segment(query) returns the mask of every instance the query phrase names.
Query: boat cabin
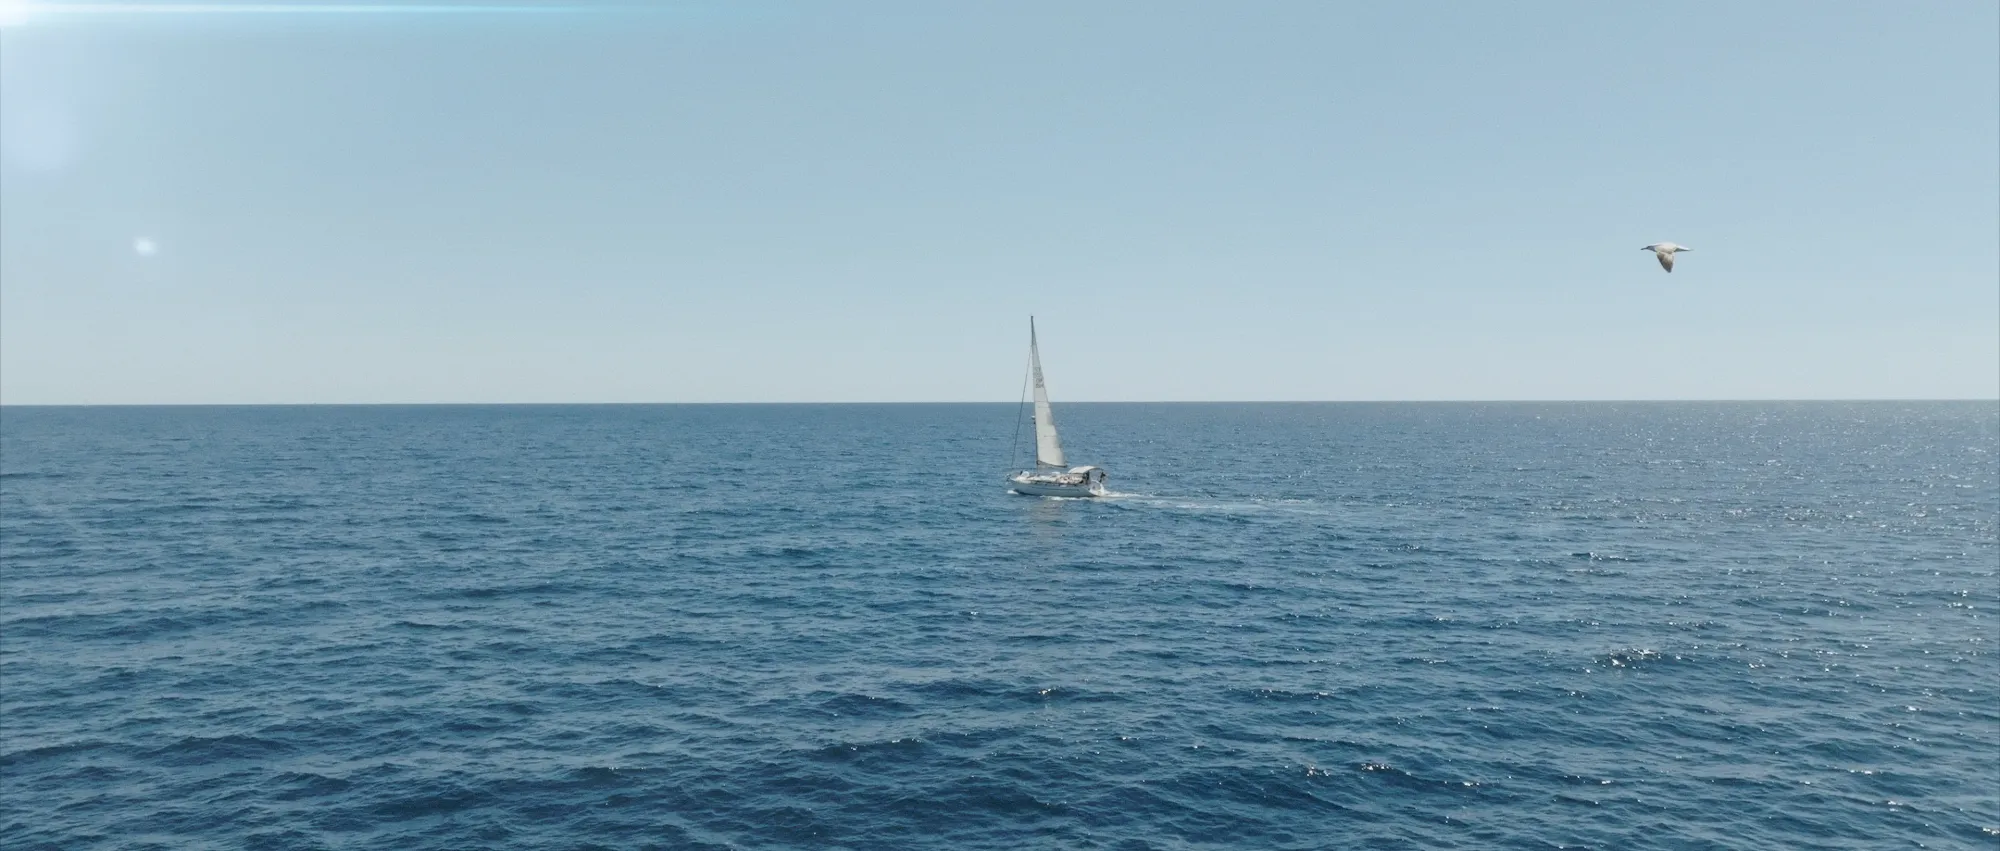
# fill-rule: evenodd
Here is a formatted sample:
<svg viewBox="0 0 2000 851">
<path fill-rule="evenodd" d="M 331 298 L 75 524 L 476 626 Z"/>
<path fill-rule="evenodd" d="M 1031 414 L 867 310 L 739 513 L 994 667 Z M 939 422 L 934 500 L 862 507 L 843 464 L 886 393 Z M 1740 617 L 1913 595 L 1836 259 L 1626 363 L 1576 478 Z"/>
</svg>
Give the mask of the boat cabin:
<svg viewBox="0 0 2000 851">
<path fill-rule="evenodd" d="M 1093 473 L 1097 482 L 1101 483 L 1106 475 L 1104 471 L 1097 467 L 1088 465 L 1084 465 L 1071 468 L 1061 475 L 1077 484 L 1090 484 L 1093 480 Z"/>
</svg>

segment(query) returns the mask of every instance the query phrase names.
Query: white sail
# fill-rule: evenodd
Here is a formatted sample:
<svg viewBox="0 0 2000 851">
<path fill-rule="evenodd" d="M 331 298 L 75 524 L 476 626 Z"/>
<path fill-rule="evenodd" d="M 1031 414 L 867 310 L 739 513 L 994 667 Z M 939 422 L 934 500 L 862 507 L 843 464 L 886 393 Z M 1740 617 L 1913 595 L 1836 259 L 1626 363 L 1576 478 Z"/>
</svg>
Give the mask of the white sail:
<svg viewBox="0 0 2000 851">
<path fill-rule="evenodd" d="M 1068 465 L 1059 439 L 1043 377 L 1033 322 L 1031 316 L 1031 357 L 1034 399 L 1034 418 L 1036 437 L 1036 467 L 1066 469 Z"/>
</svg>

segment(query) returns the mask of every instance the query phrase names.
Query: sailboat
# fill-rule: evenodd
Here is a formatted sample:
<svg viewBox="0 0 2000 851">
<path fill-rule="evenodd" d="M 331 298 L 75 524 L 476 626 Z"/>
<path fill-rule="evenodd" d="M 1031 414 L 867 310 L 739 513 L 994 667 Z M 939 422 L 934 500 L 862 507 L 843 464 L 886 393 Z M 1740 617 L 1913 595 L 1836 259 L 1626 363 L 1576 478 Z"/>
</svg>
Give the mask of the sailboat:
<svg viewBox="0 0 2000 851">
<path fill-rule="evenodd" d="M 1030 322 L 1030 361 L 1034 395 L 1035 457 L 1034 469 L 1011 473 L 1008 479 L 1012 492 L 1025 495 L 1067 497 L 1093 497 L 1106 495 L 1105 471 L 1095 466 L 1069 466 L 1059 438 L 1043 376 L 1033 318 Z"/>
</svg>

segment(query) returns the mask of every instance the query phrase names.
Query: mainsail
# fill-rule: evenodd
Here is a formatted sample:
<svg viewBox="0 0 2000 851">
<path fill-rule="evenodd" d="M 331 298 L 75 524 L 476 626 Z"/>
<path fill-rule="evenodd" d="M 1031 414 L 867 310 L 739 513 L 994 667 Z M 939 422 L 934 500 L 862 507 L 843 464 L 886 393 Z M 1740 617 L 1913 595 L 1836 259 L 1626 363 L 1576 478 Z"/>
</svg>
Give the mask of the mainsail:
<svg viewBox="0 0 2000 851">
<path fill-rule="evenodd" d="M 1036 435 L 1036 467 L 1041 468 L 1067 469 L 1068 465 L 1059 439 L 1043 377 L 1033 322 L 1031 316 L 1031 357 L 1034 397 L 1034 419 Z"/>
</svg>

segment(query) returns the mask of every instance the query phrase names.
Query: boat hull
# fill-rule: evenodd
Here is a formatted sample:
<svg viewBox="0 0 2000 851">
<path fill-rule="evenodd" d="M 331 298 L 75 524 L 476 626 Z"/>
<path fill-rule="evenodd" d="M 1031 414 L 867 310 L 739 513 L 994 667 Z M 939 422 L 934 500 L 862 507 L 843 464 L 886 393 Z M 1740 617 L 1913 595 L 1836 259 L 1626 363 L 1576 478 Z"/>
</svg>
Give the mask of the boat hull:
<svg viewBox="0 0 2000 851">
<path fill-rule="evenodd" d="M 1019 478 L 1009 479 L 1009 485 L 1013 492 L 1021 495 L 1055 497 L 1084 498 L 1105 496 L 1105 491 L 1102 485 L 1097 483 L 1071 485 L 1058 483 L 1026 481 Z"/>
</svg>

